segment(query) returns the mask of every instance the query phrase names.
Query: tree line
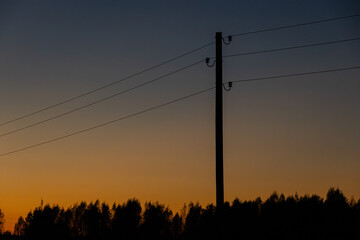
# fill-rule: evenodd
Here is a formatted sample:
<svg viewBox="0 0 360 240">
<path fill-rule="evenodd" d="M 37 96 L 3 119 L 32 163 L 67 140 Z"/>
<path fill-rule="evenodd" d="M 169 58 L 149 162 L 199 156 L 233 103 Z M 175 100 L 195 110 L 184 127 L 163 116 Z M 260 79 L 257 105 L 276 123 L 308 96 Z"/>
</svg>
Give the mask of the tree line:
<svg viewBox="0 0 360 240">
<path fill-rule="evenodd" d="M 348 200 L 340 190 L 330 188 L 325 199 L 315 195 L 298 196 L 297 194 L 288 196 L 274 192 L 269 198 L 263 201 L 259 198 L 252 201 L 242 201 L 235 199 L 232 203 L 226 202 L 222 208 L 218 210 L 212 203 L 203 208 L 199 203 L 191 203 L 185 206 L 180 212 L 175 214 L 166 206 L 157 202 L 146 202 L 143 209 L 138 199 L 130 199 L 126 203 L 109 205 L 98 201 L 88 203 L 84 202 L 77 203 L 66 209 L 57 205 L 42 205 L 29 212 L 25 218 L 20 216 L 14 228 L 13 237 L 8 234 L 2 235 L 2 239 L 72 239 L 76 240 L 99 239 L 133 239 L 137 240 L 148 239 L 160 240 L 205 239 L 360 239 L 360 200 Z M 0 209 L 0 232 L 4 218 Z"/>
</svg>

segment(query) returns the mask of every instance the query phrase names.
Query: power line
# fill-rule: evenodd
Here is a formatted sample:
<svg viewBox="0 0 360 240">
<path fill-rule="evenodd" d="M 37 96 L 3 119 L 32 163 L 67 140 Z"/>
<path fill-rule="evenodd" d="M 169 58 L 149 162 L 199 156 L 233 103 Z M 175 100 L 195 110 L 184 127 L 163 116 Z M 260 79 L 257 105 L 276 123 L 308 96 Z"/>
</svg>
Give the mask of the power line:
<svg viewBox="0 0 360 240">
<path fill-rule="evenodd" d="M 283 26 L 271 28 L 263 29 L 258 30 L 254 31 L 245 32 L 232 35 L 229 35 L 234 37 L 247 35 L 260 33 L 279 30 L 285 29 L 292 28 L 309 25 L 327 22 L 334 21 L 351 18 L 358 17 L 360 16 L 360 14 L 352 14 L 354 15 L 350 15 L 341 17 L 324 19 L 325 20 L 320 20 L 308 22 L 297 24 Z"/>
<path fill-rule="evenodd" d="M 159 80 L 170 76 L 174 74 L 189 68 L 199 64 L 203 62 L 203 60 L 201 60 L 176 70 L 169 73 L 153 79 L 144 83 L 135 86 L 123 91 L 117 93 L 112 95 L 98 100 L 80 107 L 74 109 L 58 115 L 51 117 L 47 119 L 43 120 L 37 122 L 8 132 L 1 134 L 0 133 L 0 137 L 2 137 L 21 131 L 41 124 L 61 117 L 75 112 L 91 106 L 97 104 L 115 97 L 131 91 L 149 84 Z"/>
<path fill-rule="evenodd" d="M 310 44 L 294 46 L 290 47 L 280 48 L 265 50 L 255 51 L 242 53 L 234 54 L 227 55 L 223 56 L 224 58 L 249 55 L 264 53 L 280 51 L 295 49 L 310 47 L 325 45 L 340 43 L 353 41 L 360 40 L 360 37 L 356 38 L 346 39 L 341 40 L 324 42 Z"/>
<path fill-rule="evenodd" d="M 92 130 L 108 125 L 139 115 L 156 109 L 161 108 L 174 103 L 187 99 L 214 89 L 216 87 L 212 87 L 188 95 L 168 102 L 137 112 L 133 114 L 128 115 L 124 117 L 118 118 L 105 123 L 101 124 L 82 130 L 66 135 L 56 138 L 39 143 L 15 150 L 1 154 L 0 153 L 0 157 L 1 157 L 19 152 L 43 145 L 60 140 Z"/>
<path fill-rule="evenodd" d="M 245 82 L 257 81 L 274 79 L 281 78 L 289 77 L 300 76 L 309 75 L 326 73 L 335 72 L 352 70 L 356 69 L 360 69 L 360 66 L 355 66 L 357 67 L 349 67 L 343 68 L 329 69 L 317 71 L 305 72 L 282 75 L 279 75 L 264 77 L 255 78 L 243 79 L 232 81 L 231 81 L 232 83 Z"/>
<path fill-rule="evenodd" d="M 81 94 L 63 101 L 49 106 L 38 110 L 28 114 L 26 114 L 8 121 L 0 123 L 0 127 L 1 126 L 20 120 L 25 118 L 39 113 L 75 100 L 103 89 L 113 85 L 129 79 L 154 69 L 183 57 L 214 44 L 216 42 L 212 42 L 192 50 L 184 53 L 176 57 L 170 59 L 138 72 L 108 84 L 102 86 L 90 91 Z M 303 23 L 290 25 L 253 31 L 246 32 L 230 35 L 235 37 L 238 36 L 246 35 L 264 32 L 277 30 L 296 27 L 314 24 L 351 18 L 358 17 L 360 16 L 360 14 L 355 14 L 351 15 L 341 17 L 332 18 Z"/>
<path fill-rule="evenodd" d="M 124 81 L 144 73 L 159 67 L 176 60 L 195 52 L 205 48 L 214 44 L 216 42 L 212 42 L 192 50 L 184 53 L 176 57 L 170 59 L 138 72 L 118 80 L 102 86 L 90 91 L 81 94 L 63 101 L 57 103 L 49 106 L 27 114 L 21 116 L 5 122 L 1 123 L 0 122 L 0 126 L 1 126 L 20 120 L 25 118 L 45 111 L 64 104 L 70 102 L 88 95 L 106 88 Z"/>
<path fill-rule="evenodd" d="M 290 77 L 319 74 L 326 73 L 344 71 L 352 70 L 360 68 L 360 66 L 355 66 L 357 67 L 349 67 L 343 68 L 329 69 L 317 71 L 305 72 L 289 74 L 264 77 L 255 78 L 243 79 L 239 80 L 231 81 L 232 83 L 257 81 L 273 79 L 289 77 Z M 18 129 L 5 133 L 0 135 L 0 137 L 3 137 L 10 134 L 38 125 L 52 120 L 66 115 L 90 106 L 100 102 L 132 90 L 144 85 L 149 84 L 149 83 L 159 79 L 162 77 L 155 79 L 154 79 L 141 85 L 136 86 L 133 88 L 126 90 L 122 92 L 100 100 L 84 106 L 70 111 L 50 118 Z M 161 76 L 164 77 L 166 76 Z"/>
</svg>

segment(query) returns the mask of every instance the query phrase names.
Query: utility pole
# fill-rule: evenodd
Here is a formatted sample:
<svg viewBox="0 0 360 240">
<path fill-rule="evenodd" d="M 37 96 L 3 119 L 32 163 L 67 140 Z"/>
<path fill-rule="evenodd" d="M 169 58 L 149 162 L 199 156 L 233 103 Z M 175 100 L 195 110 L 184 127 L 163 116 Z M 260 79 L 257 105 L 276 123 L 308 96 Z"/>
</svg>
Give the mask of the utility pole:
<svg viewBox="0 0 360 240">
<path fill-rule="evenodd" d="M 216 97 L 215 122 L 216 132 L 215 130 L 216 136 L 216 204 L 217 208 L 222 209 L 224 202 L 224 189 L 223 166 L 223 97 L 222 66 L 222 43 L 223 41 L 222 32 L 216 32 Z"/>
</svg>

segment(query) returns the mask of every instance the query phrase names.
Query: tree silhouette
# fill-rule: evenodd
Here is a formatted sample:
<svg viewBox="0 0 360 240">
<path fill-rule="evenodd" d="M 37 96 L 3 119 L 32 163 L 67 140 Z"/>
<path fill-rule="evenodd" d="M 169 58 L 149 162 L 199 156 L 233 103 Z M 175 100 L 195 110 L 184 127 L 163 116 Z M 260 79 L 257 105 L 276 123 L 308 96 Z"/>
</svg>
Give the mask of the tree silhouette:
<svg viewBox="0 0 360 240">
<path fill-rule="evenodd" d="M 346 239 L 351 239 L 352 232 L 351 225 L 349 221 L 350 211 L 350 207 L 346 198 L 341 191 L 337 188 L 330 188 L 327 194 L 325 204 L 326 220 L 327 230 L 325 236 L 329 239 L 337 239 L 341 238 Z"/>
<path fill-rule="evenodd" d="M 4 221 L 4 215 L 2 211 L 1 210 L 0 208 L 0 235 L 1 235 L 3 231 L 4 223 L 5 219 Z"/>
<path fill-rule="evenodd" d="M 18 219 L 18 220 L 14 227 L 14 235 L 22 236 L 25 235 L 25 232 L 27 225 L 23 217 L 21 215 Z"/>
<path fill-rule="evenodd" d="M 149 203 L 145 203 L 145 210 L 143 216 L 143 222 L 141 226 L 142 239 L 160 240 L 165 239 L 170 239 L 172 235 L 171 232 L 171 225 L 172 211 L 167 207 L 157 202 L 155 203 L 147 202 Z"/>
<path fill-rule="evenodd" d="M 252 238 L 258 234 L 259 219 L 260 209 L 262 202 L 260 198 L 258 198 L 254 201 L 247 201 L 241 202 L 237 197 L 232 204 L 230 213 L 227 217 L 229 222 L 228 229 L 231 229 L 231 239 L 245 239 Z"/>
<path fill-rule="evenodd" d="M 199 228 L 201 236 L 201 238 L 208 239 L 213 239 L 217 237 L 219 233 L 218 234 L 219 229 L 218 224 L 219 224 L 219 220 L 217 215 L 216 208 L 213 204 L 209 204 L 206 208 L 202 210 L 202 213 L 200 217 Z"/>
<path fill-rule="evenodd" d="M 359 199 L 356 204 L 355 203 L 352 207 L 352 213 L 351 218 L 354 226 L 360 226 L 360 199 Z M 360 239 L 360 228 L 358 227 L 353 229 L 353 235 L 354 239 Z"/>
<path fill-rule="evenodd" d="M 63 221 L 64 219 L 64 209 L 63 209 L 56 205 L 52 207 L 50 205 L 46 205 L 43 207 L 37 207 L 34 211 L 29 213 L 26 218 L 26 222 L 27 222 L 25 230 L 25 236 L 29 239 L 66 239 L 70 237 L 68 229 L 67 223 Z"/>
<path fill-rule="evenodd" d="M 76 203 L 71 209 L 72 215 L 72 219 L 71 230 L 72 236 L 78 236 L 83 237 L 87 235 L 86 228 L 85 216 L 85 212 L 87 207 L 87 203 L 83 201 L 79 204 Z"/>
<path fill-rule="evenodd" d="M 200 218 L 203 212 L 203 210 L 202 206 L 198 203 L 195 204 L 191 202 L 190 203 L 188 207 L 188 211 L 185 222 L 184 235 L 186 239 L 200 239 L 201 237 L 201 232 L 199 227 L 200 225 Z"/>
<path fill-rule="evenodd" d="M 84 202 L 77 203 L 65 210 L 57 205 L 42 205 L 29 212 L 25 218 L 19 217 L 14 229 L 14 234 L 18 235 L 18 239 L 60 239 L 64 240 L 69 239 L 75 240 L 102 239 L 166 240 L 219 239 L 220 236 L 224 239 L 296 239 L 360 239 L 360 199 L 349 201 L 339 189 L 330 188 L 325 200 L 317 195 L 287 196 L 274 192 L 264 202 L 259 198 L 252 201 L 242 201 L 235 199 L 231 204 L 226 201 L 220 211 L 211 203 L 204 208 L 198 203 L 191 203 L 182 210 L 181 214 L 176 213 L 173 217 L 172 210 L 157 202 L 153 203 L 147 202 L 143 212 L 141 205 L 137 199 L 131 199 L 122 204 L 113 204 L 111 210 L 106 203 L 101 203 L 97 200 L 88 204 Z M 1 235 L 2 239 L 15 239 L 16 236 L 7 236 Z M 0 221 L 4 222 L 3 214 Z"/>
<path fill-rule="evenodd" d="M 84 213 L 85 228 L 86 234 L 90 239 L 100 239 L 104 238 L 108 235 L 109 231 L 110 223 L 110 215 L 109 206 L 104 203 L 103 203 L 100 208 L 100 203 L 98 199 L 95 203 L 90 203 L 87 207 Z"/>
<path fill-rule="evenodd" d="M 183 218 L 177 213 L 176 213 L 172 220 L 171 227 L 171 231 L 173 234 L 173 239 L 177 240 L 180 239 L 183 232 L 184 226 Z"/>
<path fill-rule="evenodd" d="M 122 205 L 118 205 L 114 204 L 112 208 L 113 213 L 113 217 L 111 223 L 111 227 L 112 237 L 115 239 L 125 239 L 123 240 L 132 239 L 139 239 L 139 229 L 141 218 L 141 213 L 142 207 L 137 199 L 131 199 L 126 202 L 128 203 Z"/>
</svg>

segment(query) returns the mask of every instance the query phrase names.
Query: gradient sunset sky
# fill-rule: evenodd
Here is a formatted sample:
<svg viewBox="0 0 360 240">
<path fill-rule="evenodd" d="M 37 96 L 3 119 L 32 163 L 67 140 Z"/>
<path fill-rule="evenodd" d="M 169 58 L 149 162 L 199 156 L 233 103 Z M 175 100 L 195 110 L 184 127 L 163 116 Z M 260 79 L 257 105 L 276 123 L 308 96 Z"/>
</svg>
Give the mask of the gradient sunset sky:
<svg viewBox="0 0 360 240">
<path fill-rule="evenodd" d="M 166 1 L 22 1 L 5 0 L 0 3 L 0 124 L 100 87 L 214 41 L 215 32 L 220 31 L 226 36 L 251 31 L 345 16 L 360 13 L 360 2 L 356 0 L 250 1 L 199 0 Z M 17 218 L 39 205 L 41 200 L 67 207 L 76 202 L 96 200 L 121 203 L 134 197 L 142 201 L 158 201 L 177 211 L 186 203 L 199 201 L 203 205 L 215 202 L 214 91 L 209 92 L 85 133 L 24 151 L 0 157 L 0 209 L 4 212 L 6 220 L 5 228 L 12 231 Z M 324 197 L 329 187 L 339 187 L 347 197 L 360 199 L 360 69 L 346 71 L 252 82 L 236 83 L 229 92 L 224 92 L 224 156 L 225 200 L 267 198 L 274 190 L 286 194 L 318 194 Z M 202 63 L 138 89 L 57 119 L 19 132 L 0 137 L 0 155 L 15 150 L 65 135 L 125 116 L 190 94 L 214 86 L 215 70 Z M 223 64 L 224 82 L 261 77 L 360 66 L 360 40 L 334 44 L 229 58 L 225 58 Z M 360 37 L 360 17 L 346 19 L 281 30 L 235 37 L 229 46 L 223 46 L 224 55 L 340 40 Z M 66 104 L 0 127 L 0 135 L 73 109 L 124 90 L 206 58 L 215 56 L 215 45 L 210 46 L 146 73 Z"/>
</svg>

